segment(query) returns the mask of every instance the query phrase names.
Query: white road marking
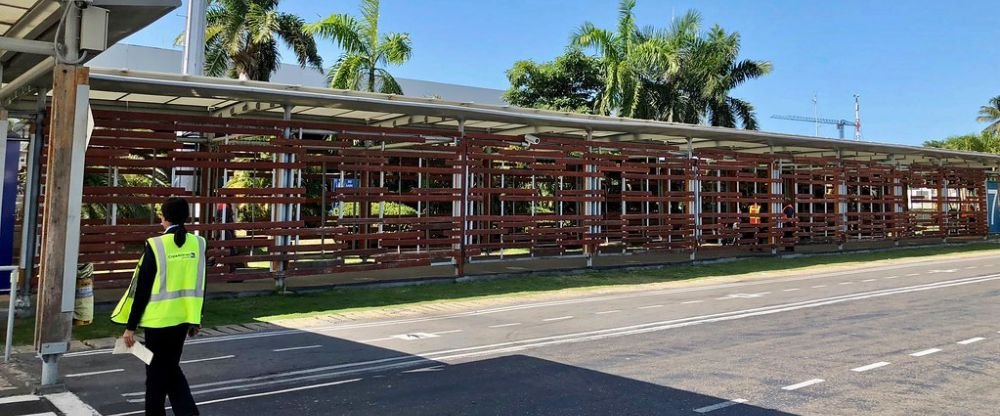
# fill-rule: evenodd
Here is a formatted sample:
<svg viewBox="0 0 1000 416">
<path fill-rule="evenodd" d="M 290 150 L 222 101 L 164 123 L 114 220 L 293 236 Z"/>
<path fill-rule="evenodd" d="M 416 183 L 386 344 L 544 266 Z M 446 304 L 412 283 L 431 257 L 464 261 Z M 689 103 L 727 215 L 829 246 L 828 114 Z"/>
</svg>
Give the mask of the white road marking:
<svg viewBox="0 0 1000 416">
<path fill-rule="evenodd" d="M 505 324 L 502 324 L 489 326 L 489 328 L 500 328 L 514 326 L 521 325 L 521 323 L 509 323 Z"/>
<path fill-rule="evenodd" d="M 919 273 L 913 273 L 909 274 L 906 274 L 907 277 L 919 276 L 921 274 Z"/>
<path fill-rule="evenodd" d="M 979 267 L 977 266 L 967 266 L 969 267 L 965 267 L 965 269 L 975 269 Z"/>
<path fill-rule="evenodd" d="M 884 278 L 886 279 L 896 279 L 900 277 L 901 276 L 895 275 L 894 276 L 890 276 Z"/>
<path fill-rule="evenodd" d="M 886 366 L 892 364 L 889 362 L 879 362 L 871 364 L 864 366 L 855 368 L 850 371 L 857 372 L 864 372 Z"/>
<path fill-rule="evenodd" d="M 932 349 L 928 349 L 910 354 L 908 355 L 915 357 L 920 357 L 936 353 L 942 351 L 941 349 L 937 348 L 930 348 Z"/>
<path fill-rule="evenodd" d="M 0 404 L 21 403 L 21 402 L 36 401 L 40 399 L 40 397 L 35 395 L 22 395 L 16 396 L 6 397 L 0 398 Z"/>
<path fill-rule="evenodd" d="M 641 297 L 698 292 L 728 288 L 752 287 L 777 283 L 804 281 L 851 275 L 868 274 L 875 272 L 911 268 L 917 265 L 947 264 L 967 261 L 965 258 L 956 260 L 920 261 L 898 265 L 864 268 L 821 274 L 814 274 L 785 278 L 743 282 L 728 283 L 676 289 L 677 288 L 615 295 L 596 296 L 564 300 L 537 302 L 440 315 L 350 324 L 340 324 L 312 327 L 307 332 L 300 329 L 288 329 L 200 338 L 187 341 L 185 345 L 211 344 L 215 343 L 281 336 L 298 335 L 345 331 L 362 328 L 391 326 L 494 314 L 519 310 L 534 309 L 555 306 L 571 305 Z M 63 358 L 110 354 L 112 350 L 108 348 L 73 352 L 62 355 Z M 981 267 L 996 266 L 993 264 L 988 264 Z"/>
<path fill-rule="evenodd" d="M 732 294 L 722 297 L 717 298 L 717 300 L 739 299 L 752 298 L 757 298 L 772 293 L 770 292 L 760 292 L 758 293 L 740 293 Z"/>
<path fill-rule="evenodd" d="M 957 342 L 958 344 L 962 345 L 966 345 L 985 340 L 985 338 L 981 337 L 975 337 L 973 338 L 972 338 Z"/>
<path fill-rule="evenodd" d="M 412 333 L 402 334 L 392 335 L 391 338 L 396 339 L 408 341 L 418 340 L 430 338 L 435 338 L 439 337 L 439 335 L 431 333 L 417 332 Z"/>
<path fill-rule="evenodd" d="M 561 316 L 563 317 L 559 317 L 543 319 L 544 322 L 549 322 L 554 321 L 565 320 L 574 318 L 574 316 Z"/>
<path fill-rule="evenodd" d="M 271 351 L 276 352 L 281 352 L 299 350 L 310 349 L 319 348 L 323 346 L 321 345 L 311 345 L 307 346 L 303 346 L 293 347 L 274 349 Z"/>
<path fill-rule="evenodd" d="M 956 269 L 948 269 L 940 270 L 936 269 L 935 270 L 931 270 L 927 273 L 933 274 L 942 273 L 953 273 L 957 271 Z"/>
<path fill-rule="evenodd" d="M 875 279 L 865 279 L 867 280 L 862 280 L 862 282 L 873 282 L 877 280 Z"/>
<path fill-rule="evenodd" d="M 42 413 L 38 413 L 23 415 L 24 416 L 58 416 L 56 413 L 52 412 L 44 412 Z"/>
<path fill-rule="evenodd" d="M 447 330 L 449 331 L 445 331 L 430 333 L 433 335 L 442 335 L 446 334 L 459 333 L 464 331 L 462 330 Z"/>
<path fill-rule="evenodd" d="M 430 372 L 436 372 L 443 371 L 443 364 L 438 366 L 428 367 L 417 369 L 404 371 L 400 373 L 407 374 L 419 373 Z"/>
<path fill-rule="evenodd" d="M 824 288 L 828 286 L 826 285 L 814 285 L 816 286 L 812 286 L 812 288 Z"/>
<path fill-rule="evenodd" d="M 85 373 L 69 374 L 64 377 L 70 378 L 74 378 L 90 376 L 108 374 L 113 373 L 124 372 L 124 369 L 112 369 L 114 370 L 109 370 L 90 372 Z"/>
<path fill-rule="evenodd" d="M 395 339 L 397 338 L 387 337 L 383 337 L 381 338 L 370 339 L 358 341 L 364 343 L 370 343 L 375 342 L 386 341 Z"/>
<path fill-rule="evenodd" d="M 598 315 L 616 313 L 621 312 L 621 310 L 606 310 L 608 311 L 603 311 L 597 312 L 594 314 Z"/>
<path fill-rule="evenodd" d="M 660 308 L 664 306 L 664 305 L 659 304 L 657 305 L 651 305 L 639 307 L 638 309 L 645 309 Z"/>
<path fill-rule="evenodd" d="M 705 407 L 694 409 L 694 412 L 699 413 L 706 413 L 710 412 L 735 405 L 748 402 L 746 399 L 736 399 L 732 400 Z"/>
<path fill-rule="evenodd" d="M 752 317 L 769 315 L 862 300 L 909 293 L 948 288 L 1000 280 L 1000 273 L 986 276 L 964 278 L 849 294 L 762 307 L 611 328 L 535 338 L 427 352 L 419 356 L 401 355 L 374 360 L 354 362 L 296 370 L 262 376 L 217 381 L 190 386 L 196 395 L 270 385 L 309 381 L 425 365 L 432 365 L 475 357 L 495 356 L 550 346 L 593 341 L 664 331 L 698 325 L 737 320 Z M 142 391 L 121 394 L 125 397 L 145 395 Z"/>
<path fill-rule="evenodd" d="M 782 291 L 787 292 L 798 291 L 802 289 L 796 288 L 788 288 L 790 289 L 785 289 Z"/>
<path fill-rule="evenodd" d="M 853 282 L 840 282 L 839 285 L 849 285 L 853 284 Z"/>
<path fill-rule="evenodd" d="M 702 300 L 694 300 L 692 301 L 687 301 L 681 303 L 683 304 L 693 304 L 705 302 Z"/>
<path fill-rule="evenodd" d="M 201 359 L 185 360 L 180 361 L 180 364 L 187 364 L 201 362 L 220 360 L 227 359 L 236 357 L 234 355 L 224 355 L 226 356 L 221 356 Z"/>
<path fill-rule="evenodd" d="M 816 384 L 824 382 L 826 380 L 816 378 L 799 383 L 782 387 L 783 390 L 790 391 L 796 390 L 802 388 Z"/>
</svg>

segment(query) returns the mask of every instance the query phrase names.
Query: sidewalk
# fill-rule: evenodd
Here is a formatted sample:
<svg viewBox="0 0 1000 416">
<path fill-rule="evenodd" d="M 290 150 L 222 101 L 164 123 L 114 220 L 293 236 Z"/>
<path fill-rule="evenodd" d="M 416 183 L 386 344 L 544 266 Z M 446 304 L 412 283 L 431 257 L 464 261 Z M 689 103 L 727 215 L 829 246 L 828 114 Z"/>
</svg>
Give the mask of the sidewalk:
<svg viewBox="0 0 1000 416">
<path fill-rule="evenodd" d="M 38 383 L 31 375 L 18 369 L 18 364 L 24 364 L 13 361 L 9 363 L 0 363 L 0 415 L 5 416 L 101 416 L 98 412 L 83 402 L 73 393 L 65 392 L 42 395 L 33 394 L 32 389 Z"/>
</svg>

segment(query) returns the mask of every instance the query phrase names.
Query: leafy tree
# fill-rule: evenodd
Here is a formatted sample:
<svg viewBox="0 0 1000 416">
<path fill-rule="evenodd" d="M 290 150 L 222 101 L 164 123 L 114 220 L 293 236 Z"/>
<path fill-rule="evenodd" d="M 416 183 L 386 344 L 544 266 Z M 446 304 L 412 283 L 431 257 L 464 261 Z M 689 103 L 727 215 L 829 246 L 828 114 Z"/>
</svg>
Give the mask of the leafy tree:
<svg viewBox="0 0 1000 416">
<path fill-rule="evenodd" d="M 952 136 L 939 140 L 931 140 L 925 141 L 923 145 L 927 147 L 961 151 L 970 151 L 988 153 L 1000 153 L 1000 134 L 994 133 L 989 131 L 985 131 L 978 134 L 969 134 L 956 136 Z"/>
<path fill-rule="evenodd" d="M 335 41 L 345 52 L 329 70 L 328 74 L 331 88 L 356 90 L 394 94 L 403 94 L 402 90 L 396 79 L 383 67 L 387 65 L 402 65 L 412 56 L 412 44 L 408 33 L 393 33 L 379 35 L 379 0 L 361 0 L 361 21 L 348 14 L 333 14 L 319 22 L 309 25 L 307 29 L 318 36 Z"/>
<path fill-rule="evenodd" d="M 981 106 L 977 120 L 979 122 L 990 123 L 984 130 L 984 132 L 991 132 L 995 134 L 1000 134 L 1000 95 L 999 95 L 992 98 L 987 106 Z"/>
<path fill-rule="evenodd" d="M 207 75 L 219 77 L 224 75 L 245 80 L 269 81 L 272 74 L 278 69 L 280 64 L 279 39 L 288 45 L 303 68 L 310 66 L 322 71 L 323 63 L 318 53 L 313 35 L 305 29 L 305 22 L 298 16 L 277 11 L 279 0 L 211 0 L 206 16 L 206 54 L 205 71 Z"/>
<path fill-rule="evenodd" d="M 511 86 L 503 95 L 504 100 L 513 105 L 524 107 L 549 109 L 562 111 L 591 112 L 602 92 L 603 84 L 598 61 L 577 49 L 571 49 L 553 61 L 539 64 L 530 60 L 518 61 L 506 73 Z"/>
</svg>

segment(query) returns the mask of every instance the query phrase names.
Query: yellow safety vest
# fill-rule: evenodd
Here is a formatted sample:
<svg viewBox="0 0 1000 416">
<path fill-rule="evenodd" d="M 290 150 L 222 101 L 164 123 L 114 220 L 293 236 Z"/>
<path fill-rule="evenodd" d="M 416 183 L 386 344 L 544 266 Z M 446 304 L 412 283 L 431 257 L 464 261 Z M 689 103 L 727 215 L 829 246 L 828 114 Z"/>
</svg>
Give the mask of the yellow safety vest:
<svg viewBox="0 0 1000 416">
<path fill-rule="evenodd" d="M 760 216 L 761 206 L 756 204 L 749 206 L 750 224 L 760 224 L 761 220 Z"/>
<path fill-rule="evenodd" d="M 138 325 L 147 328 L 161 328 L 174 326 L 186 323 L 200 325 L 205 283 L 205 256 L 206 242 L 204 238 L 188 233 L 183 247 L 177 247 L 173 240 L 173 233 L 147 239 L 154 255 L 156 267 L 156 273 L 149 302 Z M 127 324 L 134 299 L 139 269 L 137 265 L 129 288 L 119 302 L 112 315 L 112 321 L 121 324 Z"/>
</svg>

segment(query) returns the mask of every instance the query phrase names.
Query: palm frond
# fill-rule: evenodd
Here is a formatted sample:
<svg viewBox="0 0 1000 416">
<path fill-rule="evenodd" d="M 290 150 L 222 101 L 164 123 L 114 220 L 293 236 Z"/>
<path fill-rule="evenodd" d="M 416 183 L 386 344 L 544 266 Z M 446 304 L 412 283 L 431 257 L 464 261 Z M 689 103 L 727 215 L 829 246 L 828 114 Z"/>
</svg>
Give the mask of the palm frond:
<svg viewBox="0 0 1000 416">
<path fill-rule="evenodd" d="M 359 90 L 368 68 L 368 57 L 360 54 L 344 55 L 331 67 L 328 73 L 331 88 L 340 89 Z"/>
<path fill-rule="evenodd" d="M 363 28 L 360 23 L 352 16 L 345 14 L 333 14 L 320 21 L 312 24 L 306 25 L 306 30 L 318 36 L 335 41 L 346 53 L 370 53 L 365 42 L 363 41 L 361 33 Z"/>
<path fill-rule="evenodd" d="M 366 38 L 369 47 L 374 49 L 377 44 L 379 35 L 378 29 L 379 31 L 380 1 L 378 0 L 362 0 L 360 7 L 362 16 L 363 26 L 365 30 L 361 35 Z"/>
<path fill-rule="evenodd" d="M 382 38 L 377 55 L 384 58 L 386 63 L 394 65 L 398 65 L 404 63 L 409 60 L 412 54 L 412 44 L 408 33 L 390 33 Z"/>
<path fill-rule="evenodd" d="M 323 64 L 322 59 L 319 55 L 315 40 L 311 34 L 305 30 L 305 24 L 303 20 L 297 16 L 283 13 L 278 16 L 278 27 L 276 31 L 278 35 L 289 45 L 301 67 L 311 66 L 321 72 L 323 71 Z"/>
<path fill-rule="evenodd" d="M 391 94 L 404 95 L 401 87 L 392 75 L 387 71 L 383 69 L 378 69 L 376 70 L 379 85 L 378 92 L 386 94 Z"/>
</svg>

